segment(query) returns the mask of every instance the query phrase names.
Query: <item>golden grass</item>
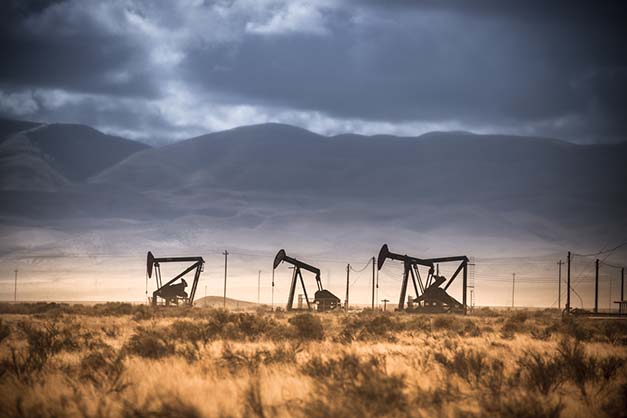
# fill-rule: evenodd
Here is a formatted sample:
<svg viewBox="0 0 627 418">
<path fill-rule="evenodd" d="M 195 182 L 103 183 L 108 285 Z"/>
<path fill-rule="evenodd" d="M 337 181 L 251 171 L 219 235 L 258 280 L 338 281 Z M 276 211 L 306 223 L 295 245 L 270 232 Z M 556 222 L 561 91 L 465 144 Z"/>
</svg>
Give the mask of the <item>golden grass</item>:
<svg viewBox="0 0 627 418">
<path fill-rule="evenodd" d="M 502 313 L 486 312 L 470 317 L 364 313 L 310 315 L 258 313 L 252 314 L 230 313 L 211 309 L 138 311 L 124 307 L 81 308 L 78 313 L 67 307 L 38 308 L 37 313 L 0 306 L 0 319 L 0 415 L 8 417 L 322 417 L 405 417 L 441 416 L 446 417 L 620 417 L 627 411 L 627 325 L 623 321 L 562 320 L 557 312 Z"/>
</svg>

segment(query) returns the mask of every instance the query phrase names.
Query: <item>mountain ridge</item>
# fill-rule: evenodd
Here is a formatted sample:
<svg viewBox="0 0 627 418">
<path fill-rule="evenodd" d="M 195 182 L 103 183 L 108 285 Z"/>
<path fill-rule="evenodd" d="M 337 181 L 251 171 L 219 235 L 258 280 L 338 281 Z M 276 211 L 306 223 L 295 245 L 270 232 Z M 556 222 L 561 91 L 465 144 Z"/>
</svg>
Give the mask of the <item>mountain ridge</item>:
<svg viewBox="0 0 627 418">
<path fill-rule="evenodd" d="M 211 133 L 160 147 L 143 148 L 86 178 L 65 185 L 48 174 L 40 177 L 53 179 L 46 195 L 14 193 L 5 197 L 18 200 L 6 206 L 1 213 L 12 216 L 35 217 L 162 219 L 199 216 L 219 222 L 254 227 L 265 224 L 280 212 L 293 219 L 326 219 L 330 222 L 356 221 L 370 223 L 383 218 L 386 222 L 403 219 L 409 227 L 454 225 L 490 229 L 490 222 L 496 222 L 502 230 L 516 226 L 523 218 L 541 234 L 599 223 L 612 223 L 624 227 L 623 213 L 627 210 L 627 195 L 618 192 L 627 182 L 627 146 L 612 144 L 582 146 L 558 140 L 514 136 L 440 132 L 413 137 L 343 135 L 325 136 L 285 124 L 257 124 Z M 47 202 L 44 209 L 34 210 L 31 205 L 39 200 Z"/>
</svg>

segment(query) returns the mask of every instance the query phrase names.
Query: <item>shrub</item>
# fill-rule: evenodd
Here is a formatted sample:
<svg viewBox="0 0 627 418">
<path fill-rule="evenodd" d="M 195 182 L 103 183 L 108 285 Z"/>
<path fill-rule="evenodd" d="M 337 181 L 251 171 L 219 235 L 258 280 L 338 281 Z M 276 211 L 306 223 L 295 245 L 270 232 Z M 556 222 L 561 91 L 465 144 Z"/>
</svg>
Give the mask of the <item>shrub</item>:
<svg viewBox="0 0 627 418">
<path fill-rule="evenodd" d="M 624 360 L 620 357 L 614 356 L 610 356 L 597 361 L 598 373 L 599 377 L 602 378 L 605 383 L 607 383 L 615 377 L 624 364 Z"/>
<path fill-rule="evenodd" d="M 442 364 L 448 371 L 455 373 L 467 381 L 479 381 L 483 371 L 488 369 L 486 358 L 486 353 L 473 350 L 466 350 L 460 349 L 454 353 L 452 360 L 440 353 L 435 353 L 435 360 Z"/>
<path fill-rule="evenodd" d="M 464 325 L 462 330 L 462 334 L 465 335 L 473 337 L 479 337 L 481 334 L 481 329 L 477 326 L 475 322 L 469 319 L 468 319 L 464 321 Z"/>
<path fill-rule="evenodd" d="M 622 341 L 627 335 L 627 323 L 624 321 L 615 320 L 606 321 L 601 324 L 601 331 L 607 340 L 612 344 L 616 344 Z"/>
<path fill-rule="evenodd" d="M 483 411 L 479 416 L 487 416 L 499 418 L 559 418 L 564 406 L 561 402 L 555 402 L 544 397 L 536 396 L 526 394 L 524 395 L 515 395 L 503 396 L 496 398 L 482 398 L 481 403 Z"/>
<path fill-rule="evenodd" d="M 199 410 L 194 406 L 184 401 L 177 396 L 173 395 L 165 396 L 155 396 L 148 397 L 143 403 L 139 405 L 126 401 L 121 416 L 123 418 L 199 418 L 203 417 Z"/>
<path fill-rule="evenodd" d="M 511 317 L 508 319 L 513 322 L 521 324 L 527 321 L 527 320 L 529 316 L 527 312 L 525 311 L 515 311 Z"/>
<path fill-rule="evenodd" d="M 299 343 L 295 345 L 291 344 L 277 347 L 274 351 L 266 350 L 256 350 L 252 352 L 248 352 L 241 350 L 234 350 L 230 345 L 226 344 L 223 349 L 221 360 L 221 364 L 228 369 L 232 374 L 242 369 L 247 369 L 252 372 L 256 372 L 261 365 L 281 364 L 284 363 L 296 364 L 296 356 L 301 350 Z"/>
<path fill-rule="evenodd" d="M 124 362 L 124 356 L 123 352 L 116 353 L 111 347 L 88 352 L 81 360 L 79 379 L 92 383 L 95 387 L 103 389 L 107 392 L 120 392 L 125 389 L 128 385 L 122 381 L 122 376 L 126 368 Z"/>
<path fill-rule="evenodd" d="M 191 343 L 196 348 L 198 347 L 198 343 L 201 342 L 205 345 L 210 339 L 209 330 L 206 322 L 200 323 L 194 322 L 187 320 L 177 320 L 170 325 L 167 334 L 173 339 Z"/>
<path fill-rule="evenodd" d="M 370 314 L 361 315 L 351 315 L 344 318 L 341 330 L 338 336 L 339 341 L 348 343 L 354 340 L 365 340 L 379 338 L 394 339 L 390 332 L 400 329 L 399 323 L 394 321 L 388 315 Z"/>
<path fill-rule="evenodd" d="M 561 357 L 561 361 L 565 368 L 566 374 L 570 377 L 580 390 L 585 397 L 587 395 L 585 386 L 588 381 L 595 378 L 597 366 L 595 359 L 586 355 L 584 348 L 580 340 L 563 337 L 558 344 L 558 351 Z"/>
<path fill-rule="evenodd" d="M 552 328 L 550 327 L 535 327 L 531 329 L 531 334 L 532 338 L 539 340 L 545 341 L 549 339 L 551 337 L 552 333 Z"/>
<path fill-rule="evenodd" d="M 10 359 L 5 359 L 0 362 L 0 375 L 10 372 L 19 380 L 29 383 L 35 379 L 47 364 L 50 357 L 64 349 L 74 350 L 78 348 L 78 344 L 77 337 L 71 334 L 68 330 L 69 328 L 60 329 L 56 323 L 48 323 L 41 327 L 34 326 L 31 322 L 22 321 L 17 324 L 19 330 L 25 337 L 27 341 L 27 349 L 18 351 L 12 346 Z"/>
<path fill-rule="evenodd" d="M 319 357 L 315 357 L 303 366 L 304 373 L 315 378 L 317 395 L 305 405 L 305 412 L 307 416 L 319 417 L 336 416 L 356 416 L 377 417 L 387 415 L 406 416 L 408 409 L 408 402 L 404 391 L 405 385 L 404 375 L 388 375 L 381 360 L 376 357 L 370 357 L 363 360 L 352 354 L 346 354 L 337 359 L 323 360 Z"/>
<path fill-rule="evenodd" d="M 324 337 L 324 329 L 320 318 L 315 315 L 309 313 L 305 313 L 294 316 L 288 320 L 289 324 L 293 327 L 296 336 L 301 339 L 306 340 L 322 340 Z"/>
<path fill-rule="evenodd" d="M 139 327 L 136 332 L 123 347 L 125 352 L 147 358 L 156 359 L 174 354 L 175 350 L 174 344 L 161 333 L 155 330 Z"/>
<path fill-rule="evenodd" d="M 107 337 L 112 338 L 117 338 L 120 334 L 120 328 L 114 325 L 110 325 L 112 326 L 103 326 L 102 325 L 101 330 Z"/>
<path fill-rule="evenodd" d="M 5 323 L 3 321 L 1 317 L 0 320 L 0 343 L 1 343 L 10 336 L 11 332 L 11 328 Z"/>
<path fill-rule="evenodd" d="M 563 379 L 562 369 L 564 366 L 560 360 L 535 351 L 527 351 L 522 358 L 518 359 L 518 364 L 519 368 L 518 372 L 521 376 L 523 382 L 530 390 L 535 390 L 544 395 L 548 395 L 552 391 L 559 386 Z"/>
<path fill-rule="evenodd" d="M 433 318 L 432 323 L 432 328 L 436 330 L 454 330 L 454 331 L 458 330 L 458 326 L 457 319 L 451 316 L 447 315 L 440 315 Z"/>
<path fill-rule="evenodd" d="M 619 385 L 613 385 L 606 394 L 604 402 L 601 407 L 602 411 L 609 417 L 624 418 L 627 410 L 627 383 L 623 383 Z"/>
<path fill-rule="evenodd" d="M 592 331 L 581 323 L 576 319 L 569 316 L 563 317 L 562 326 L 562 332 L 574 338 L 579 341 L 589 341 L 592 337 Z"/>
<path fill-rule="evenodd" d="M 512 316 L 507 318 L 504 322 L 501 328 L 501 334 L 502 338 L 509 339 L 513 338 L 516 333 L 526 331 L 527 329 L 525 325 L 525 322 L 527 318 L 526 313 L 522 312 L 518 312 Z"/>
</svg>

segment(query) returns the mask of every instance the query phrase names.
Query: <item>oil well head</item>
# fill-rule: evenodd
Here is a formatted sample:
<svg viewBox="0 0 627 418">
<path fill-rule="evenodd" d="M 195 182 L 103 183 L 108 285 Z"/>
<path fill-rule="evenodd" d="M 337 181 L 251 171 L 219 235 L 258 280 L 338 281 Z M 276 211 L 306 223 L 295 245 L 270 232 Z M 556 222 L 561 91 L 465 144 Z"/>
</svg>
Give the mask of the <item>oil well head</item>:
<svg viewBox="0 0 627 418">
<path fill-rule="evenodd" d="M 314 302 L 317 306 L 317 310 L 322 312 L 341 308 L 341 300 L 331 292 L 325 289 L 315 291 L 314 298 Z"/>
<path fill-rule="evenodd" d="M 204 266 L 204 260 L 201 256 L 187 257 L 155 257 L 150 250 L 147 254 L 146 265 L 147 276 L 152 277 L 154 272 L 157 287 L 153 294 L 151 303 L 156 306 L 160 300 L 167 305 L 173 304 L 177 305 L 181 303 L 192 306 L 200 275 Z M 164 284 L 161 275 L 161 263 L 192 263 L 187 268 L 166 282 Z M 184 277 L 193 271 L 194 277 L 189 295 L 185 290 L 188 285 Z"/>
</svg>

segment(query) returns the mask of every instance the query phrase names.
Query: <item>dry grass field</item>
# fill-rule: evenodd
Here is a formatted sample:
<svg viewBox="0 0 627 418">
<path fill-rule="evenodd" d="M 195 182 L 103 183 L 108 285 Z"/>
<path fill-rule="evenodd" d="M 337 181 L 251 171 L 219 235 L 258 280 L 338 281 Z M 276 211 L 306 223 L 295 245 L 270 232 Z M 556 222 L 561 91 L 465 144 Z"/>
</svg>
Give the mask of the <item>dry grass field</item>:
<svg viewBox="0 0 627 418">
<path fill-rule="evenodd" d="M 500 312 L 482 309 L 469 316 L 419 315 L 366 312 L 343 314 L 231 313 L 208 308 L 152 310 L 146 307 L 112 303 L 90 307 L 49 304 L 0 305 L 0 415 L 8 417 L 472 417 L 625 417 L 627 409 L 627 321 L 560 318 L 558 311 Z"/>
</svg>

